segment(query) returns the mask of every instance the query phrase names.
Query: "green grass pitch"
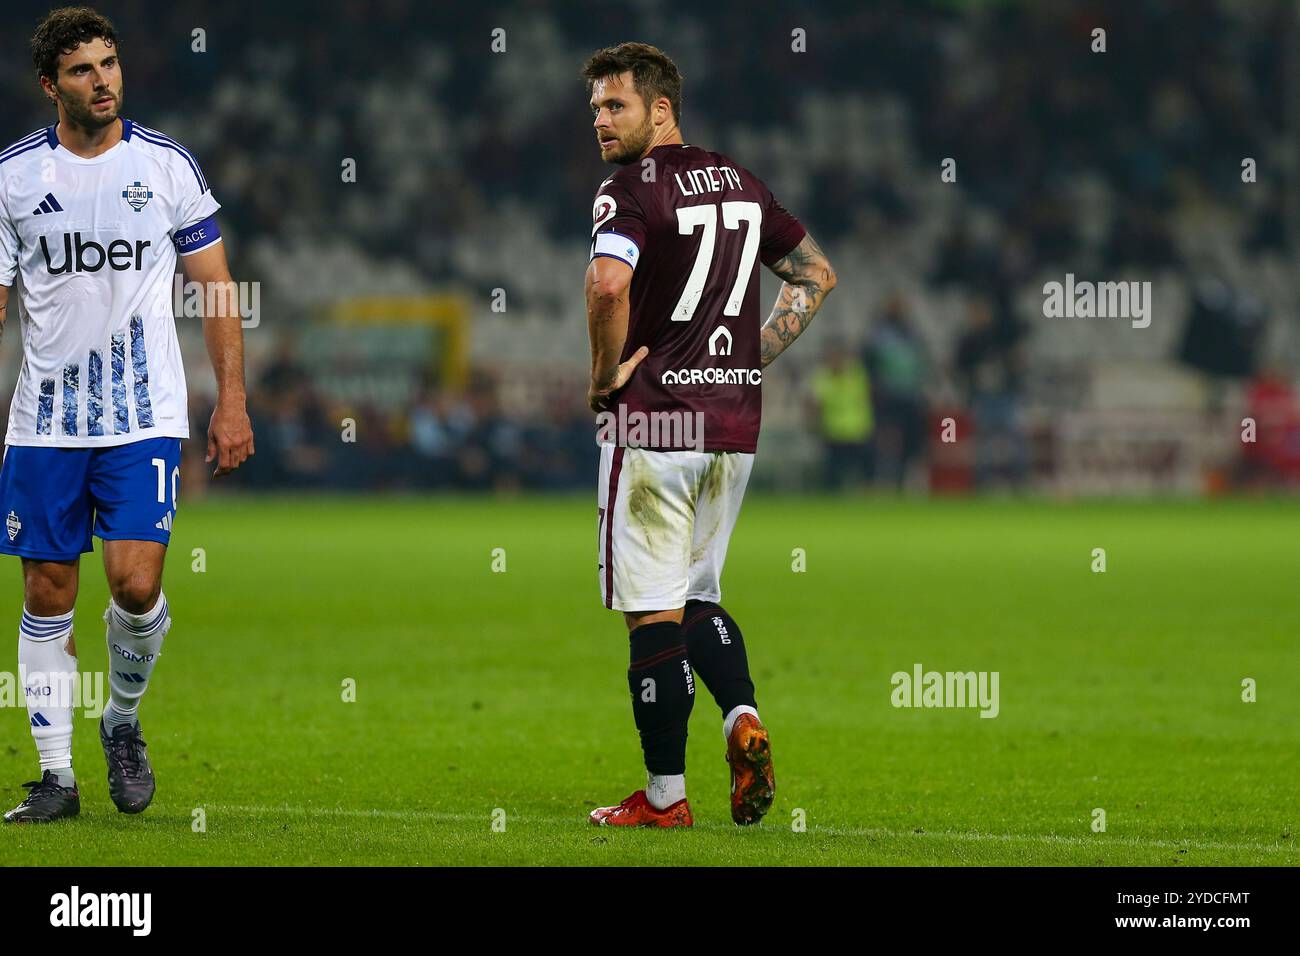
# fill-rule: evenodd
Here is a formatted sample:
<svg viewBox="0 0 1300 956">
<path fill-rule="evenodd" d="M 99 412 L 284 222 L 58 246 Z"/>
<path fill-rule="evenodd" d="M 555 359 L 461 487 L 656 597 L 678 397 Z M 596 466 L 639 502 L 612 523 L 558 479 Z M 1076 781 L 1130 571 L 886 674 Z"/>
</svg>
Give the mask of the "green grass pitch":
<svg viewBox="0 0 1300 956">
<path fill-rule="evenodd" d="M 762 714 L 772 734 L 779 793 L 761 827 L 731 826 L 719 712 L 698 682 L 686 777 L 697 827 L 679 832 L 597 830 L 585 818 L 593 804 L 616 802 L 644 782 L 626 687 L 627 640 L 620 616 L 598 605 L 595 506 L 590 499 L 241 498 L 182 504 L 164 581 L 175 623 L 141 712 L 160 791 L 141 817 L 119 815 L 109 803 L 95 721 L 77 716 L 74 753 L 83 802 L 78 820 L 0 830 L 0 865 L 231 864 L 844 864 L 1300 864 L 1300 620 L 1297 506 L 1287 502 L 1082 503 L 791 499 L 751 497 L 731 543 L 723 599 L 744 630 Z M 919 663 L 929 670 L 1000 672 L 1000 715 L 982 720 L 974 710 L 893 708 L 889 675 Z M 103 671 L 105 587 L 98 554 L 85 558 L 76 623 L 82 671 Z M 8 809 L 36 768 L 22 704 L 1 711 L 0 782 Z M 18 560 L 7 558 L 0 616 L 16 631 L 21 604 Z M 1106 548 L 1107 572 L 1089 570 L 1096 547 Z M 1242 702 L 1242 679 L 1257 681 L 1257 702 Z M 806 553 L 806 572 L 791 571 L 794 548 Z M 206 571 L 192 571 L 192 549 L 203 548 Z M 1106 811 L 1106 831 L 1092 831 L 1094 808 Z M 505 573 L 492 572 L 495 548 L 504 549 Z M 343 701 L 345 679 L 356 681 L 356 701 Z"/>
</svg>

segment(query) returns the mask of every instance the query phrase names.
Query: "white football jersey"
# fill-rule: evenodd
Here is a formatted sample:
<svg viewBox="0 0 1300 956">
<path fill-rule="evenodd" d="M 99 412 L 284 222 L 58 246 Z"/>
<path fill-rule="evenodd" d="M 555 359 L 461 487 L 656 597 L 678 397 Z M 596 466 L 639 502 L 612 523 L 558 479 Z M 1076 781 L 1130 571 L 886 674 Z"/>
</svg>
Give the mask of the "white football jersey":
<svg viewBox="0 0 1300 956">
<path fill-rule="evenodd" d="M 187 396 L 173 307 L 173 285 L 177 256 L 191 254 L 221 239 L 213 215 L 219 208 L 194 157 L 169 137 L 123 119 L 123 139 L 103 154 L 87 160 L 60 145 L 54 127 L 38 130 L 0 152 L 0 285 L 19 286 L 9 303 L 18 299 L 24 357 L 11 408 L 5 444 L 74 447 L 116 445 L 153 437 L 188 437 Z"/>
</svg>

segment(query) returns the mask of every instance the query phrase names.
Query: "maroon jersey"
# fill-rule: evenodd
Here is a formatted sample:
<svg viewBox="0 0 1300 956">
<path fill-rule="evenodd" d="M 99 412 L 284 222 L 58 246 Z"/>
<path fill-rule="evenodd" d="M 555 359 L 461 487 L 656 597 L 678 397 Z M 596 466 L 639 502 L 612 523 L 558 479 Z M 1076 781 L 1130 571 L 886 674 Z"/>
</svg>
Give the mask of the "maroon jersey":
<svg viewBox="0 0 1300 956">
<path fill-rule="evenodd" d="M 755 452 L 762 416 L 758 261 L 769 266 L 788 254 L 806 235 L 801 223 L 779 204 L 759 179 L 724 155 L 690 145 L 674 144 L 657 146 L 642 160 L 623 167 L 601 185 L 594 202 L 591 256 L 617 257 L 632 267 L 629 327 L 621 362 L 643 345 L 650 351 L 613 402 L 630 412 L 702 413 L 703 450 Z M 669 450 L 676 446 L 660 443 L 647 446 Z"/>
</svg>

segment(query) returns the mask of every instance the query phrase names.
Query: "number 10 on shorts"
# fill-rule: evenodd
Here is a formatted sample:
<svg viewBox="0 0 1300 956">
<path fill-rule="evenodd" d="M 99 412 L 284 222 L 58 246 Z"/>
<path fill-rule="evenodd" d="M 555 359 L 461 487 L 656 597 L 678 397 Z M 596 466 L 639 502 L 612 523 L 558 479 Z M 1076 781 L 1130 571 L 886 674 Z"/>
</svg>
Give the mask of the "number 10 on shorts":
<svg viewBox="0 0 1300 956">
<path fill-rule="evenodd" d="M 166 504 L 166 470 L 167 464 L 164 459 L 154 457 L 151 462 L 157 471 L 157 499 L 160 504 Z M 171 510 L 176 511 L 179 474 L 179 466 L 174 466 L 171 475 Z"/>
</svg>

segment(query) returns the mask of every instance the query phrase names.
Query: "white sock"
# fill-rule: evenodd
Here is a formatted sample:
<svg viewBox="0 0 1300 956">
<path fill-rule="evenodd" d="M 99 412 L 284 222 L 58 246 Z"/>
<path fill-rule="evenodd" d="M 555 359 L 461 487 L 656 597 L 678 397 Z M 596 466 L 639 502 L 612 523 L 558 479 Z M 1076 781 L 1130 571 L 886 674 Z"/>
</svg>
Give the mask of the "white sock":
<svg viewBox="0 0 1300 956">
<path fill-rule="evenodd" d="M 125 611 L 111 600 L 105 618 L 107 625 L 106 639 L 109 652 L 109 669 L 110 699 L 102 718 L 110 734 L 116 726 L 135 723 L 139 704 L 161 651 L 163 640 L 171 625 L 166 598 L 161 592 L 153 609 L 138 615 Z"/>
<path fill-rule="evenodd" d="M 648 772 L 646 791 L 648 801 L 655 809 L 663 810 L 686 797 L 684 774 L 670 775 L 656 775 Z"/>
<path fill-rule="evenodd" d="M 24 608 L 20 627 L 18 656 L 32 735 L 39 753 L 41 771 L 55 771 L 61 786 L 72 786 L 74 782 L 71 764 L 71 753 L 74 691 L 77 660 L 67 649 L 72 635 L 73 612 L 46 618 L 33 615 Z"/>
<path fill-rule="evenodd" d="M 757 720 L 758 714 L 756 709 L 748 705 L 738 705 L 729 712 L 724 719 L 723 728 L 724 740 L 729 741 L 731 733 L 738 718 L 744 714 L 752 714 Z"/>
</svg>

